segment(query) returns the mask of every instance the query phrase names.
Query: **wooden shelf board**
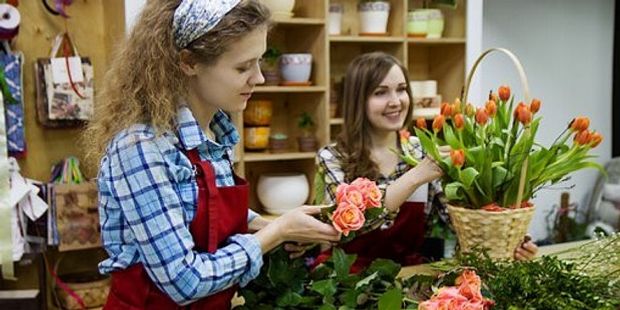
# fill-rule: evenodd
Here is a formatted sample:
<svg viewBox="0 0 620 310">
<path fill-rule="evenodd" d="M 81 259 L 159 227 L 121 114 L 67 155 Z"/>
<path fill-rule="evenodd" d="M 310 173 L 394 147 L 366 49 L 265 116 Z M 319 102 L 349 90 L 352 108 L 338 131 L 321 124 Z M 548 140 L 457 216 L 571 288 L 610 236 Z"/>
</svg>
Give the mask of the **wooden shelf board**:
<svg viewBox="0 0 620 310">
<path fill-rule="evenodd" d="M 452 44 L 465 44 L 467 39 L 463 38 L 441 38 L 437 39 L 415 38 L 409 38 L 408 37 L 407 42 L 411 44 L 431 45 Z"/>
<path fill-rule="evenodd" d="M 314 159 L 317 154 L 314 152 L 299 152 L 277 153 L 270 153 L 264 152 L 266 153 L 252 152 L 246 152 L 243 156 L 243 161 L 246 162 L 274 161 L 287 160 L 310 159 Z"/>
<path fill-rule="evenodd" d="M 316 18 L 294 17 L 290 18 L 280 17 L 275 17 L 271 19 L 273 20 L 272 21 L 277 24 L 290 25 L 321 25 L 325 24 L 325 20 L 324 19 Z"/>
<path fill-rule="evenodd" d="M 370 43 L 401 43 L 405 40 L 403 37 L 375 36 L 330 36 L 329 38 L 330 42 L 349 42 Z"/>
<path fill-rule="evenodd" d="M 322 86 L 258 86 L 253 90 L 258 93 L 280 93 L 293 92 L 297 93 L 302 92 L 322 92 L 326 91 L 326 87 Z"/>
<path fill-rule="evenodd" d="M 330 122 L 330 125 L 342 125 L 344 123 L 344 119 L 342 118 L 331 118 L 329 122 Z"/>
</svg>

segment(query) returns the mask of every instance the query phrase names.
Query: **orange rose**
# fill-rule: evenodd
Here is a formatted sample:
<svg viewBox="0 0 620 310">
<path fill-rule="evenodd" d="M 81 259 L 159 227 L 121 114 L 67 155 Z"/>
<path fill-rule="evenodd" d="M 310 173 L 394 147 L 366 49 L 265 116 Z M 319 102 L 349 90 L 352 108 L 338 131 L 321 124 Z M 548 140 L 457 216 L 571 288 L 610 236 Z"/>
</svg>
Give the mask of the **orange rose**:
<svg viewBox="0 0 620 310">
<path fill-rule="evenodd" d="M 591 135 L 590 139 L 591 141 L 591 147 L 594 148 L 598 146 L 602 141 L 603 140 L 603 136 L 599 133 L 597 132 L 593 132 Z"/>
<path fill-rule="evenodd" d="M 530 104 L 530 111 L 534 114 L 535 114 L 539 111 L 541 106 L 541 102 L 540 100 L 535 98 L 535 100 L 534 98 Z"/>
<path fill-rule="evenodd" d="M 510 87 L 506 85 L 503 85 L 498 88 L 498 91 L 499 97 L 502 101 L 506 101 L 510 98 L 511 92 Z"/>
<path fill-rule="evenodd" d="M 480 125 L 484 125 L 487 123 L 488 119 L 488 115 L 485 109 L 483 108 L 478 108 L 476 112 L 475 118 L 476 122 Z"/>
<path fill-rule="evenodd" d="M 569 127 L 572 131 L 576 131 L 578 132 L 583 131 L 588 129 L 590 122 L 589 118 L 587 117 L 580 116 L 575 118 L 570 122 Z"/>
<path fill-rule="evenodd" d="M 426 129 L 427 127 L 426 120 L 423 118 L 418 118 L 416 121 L 416 127 L 422 129 Z"/>
<path fill-rule="evenodd" d="M 352 182 L 351 185 L 355 186 L 360 189 L 364 199 L 364 204 L 365 208 L 361 210 L 363 211 L 368 208 L 380 207 L 381 203 L 382 194 L 376 183 L 366 178 L 358 178 Z"/>
<path fill-rule="evenodd" d="M 442 129 L 445 122 L 445 117 L 442 115 L 438 115 L 438 117 L 437 115 L 433 121 L 432 126 L 432 127 L 435 133 L 441 130 Z"/>
<path fill-rule="evenodd" d="M 480 293 L 481 285 L 481 279 L 476 274 L 473 270 L 466 270 L 456 279 L 455 284 L 459 286 L 459 293 L 469 299 L 482 299 L 481 292 Z"/>
<path fill-rule="evenodd" d="M 462 114 L 459 113 L 454 116 L 454 127 L 455 125 L 456 129 L 461 130 L 464 128 L 465 124 L 465 120 L 463 114 Z"/>
<path fill-rule="evenodd" d="M 465 156 L 464 151 L 463 149 L 459 149 L 457 150 L 452 150 L 450 151 L 450 155 L 453 165 L 458 168 L 462 167 L 465 161 Z"/>
<path fill-rule="evenodd" d="M 364 197 L 360 188 L 354 185 L 342 184 L 337 187 L 336 196 L 336 204 L 347 203 L 356 206 L 363 211 L 365 208 Z"/>
<path fill-rule="evenodd" d="M 342 233 L 346 236 L 348 236 L 349 232 L 358 230 L 364 225 L 365 219 L 363 212 L 357 206 L 345 203 L 340 203 L 337 208 L 332 215 L 332 224 L 334 228 L 338 231 Z"/>
<path fill-rule="evenodd" d="M 495 116 L 497 111 L 497 107 L 495 102 L 491 100 L 488 100 L 485 105 L 485 109 L 487 113 L 490 117 L 494 117 Z"/>
</svg>

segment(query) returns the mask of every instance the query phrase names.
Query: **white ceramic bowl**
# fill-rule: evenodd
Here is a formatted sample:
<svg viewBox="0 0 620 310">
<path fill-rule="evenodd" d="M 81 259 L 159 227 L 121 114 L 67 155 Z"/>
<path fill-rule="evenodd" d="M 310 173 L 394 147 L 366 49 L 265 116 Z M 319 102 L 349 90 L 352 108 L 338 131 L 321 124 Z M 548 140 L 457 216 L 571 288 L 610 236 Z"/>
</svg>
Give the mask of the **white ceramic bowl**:
<svg viewBox="0 0 620 310">
<path fill-rule="evenodd" d="M 274 173 L 272 174 L 262 174 L 259 178 L 257 186 L 257 193 L 259 200 L 263 206 L 264 210 L 269 213 L 278 215 L 303 205 L 308 198 L 309 192 L 309 183 L 304 173 Z"/>
<path fill-rule="evenodd" d="M 284 54 L 280 56 L 280 70 L 281 76 L 284 81 L 291 82 L 305 82 L 309 81 L 311 73 L 312 61 L 312 54 L 308 53 L 291 53 L 289 54 Z"/>
</svg>

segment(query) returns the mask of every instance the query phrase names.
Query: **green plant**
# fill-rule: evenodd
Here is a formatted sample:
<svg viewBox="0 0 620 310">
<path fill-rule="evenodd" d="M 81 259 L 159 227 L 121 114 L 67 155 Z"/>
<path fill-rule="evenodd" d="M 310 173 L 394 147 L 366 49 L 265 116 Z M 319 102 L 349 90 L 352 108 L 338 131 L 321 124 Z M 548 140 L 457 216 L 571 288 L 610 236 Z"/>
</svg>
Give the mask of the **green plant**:
<svg viewBox="0 0 620 310">
<path fill-rule="evenodd" d="M 276 133 L 271 135 L 270 134 L 270 138 L 276 140 L 284 140 L 288 139 L 288 136 L 286 134 L 282 133 Z"/>
<path fill-rule="evenodd" d="M 305 112 L 300 115 L 297 125 L 301 129 L 304 136 L 311 136 L 312 130 L 314 129 L 315 123 L 312 117 L 309 113 Z"/>
<path fill-rule="evenodd" d="M 277 65 L 277 62 L 282 53 L 279 49 L 273 46 L 269 46 L 271 47 L 268 47 L 264 54 L 262 55 L 262 59 L 263 63 L 267 65 L 272 67 Z"/>
</svg>

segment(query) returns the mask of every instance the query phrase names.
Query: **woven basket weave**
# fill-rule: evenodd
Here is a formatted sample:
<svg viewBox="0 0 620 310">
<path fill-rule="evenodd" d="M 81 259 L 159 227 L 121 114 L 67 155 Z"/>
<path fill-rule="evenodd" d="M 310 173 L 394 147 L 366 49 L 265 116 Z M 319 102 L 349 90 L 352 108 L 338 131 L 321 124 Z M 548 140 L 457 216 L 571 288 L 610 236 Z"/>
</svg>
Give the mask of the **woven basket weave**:
<svg viewBox="0 0 620 310">
<path fill-rule="evenodd" d="M 535 207 L 515 209 L 509 209 L 499 212 L 493 212 L 473 209 L 469 209 L 448 205 L 448 212 L 457 235 L 461 252 L 470 252 L 475 248 L 487 250 L 490 257 L 497 259 L 512 259 L 514 251 L 523 239 L 526 233 L 535 210 Z"/>
</svg>

